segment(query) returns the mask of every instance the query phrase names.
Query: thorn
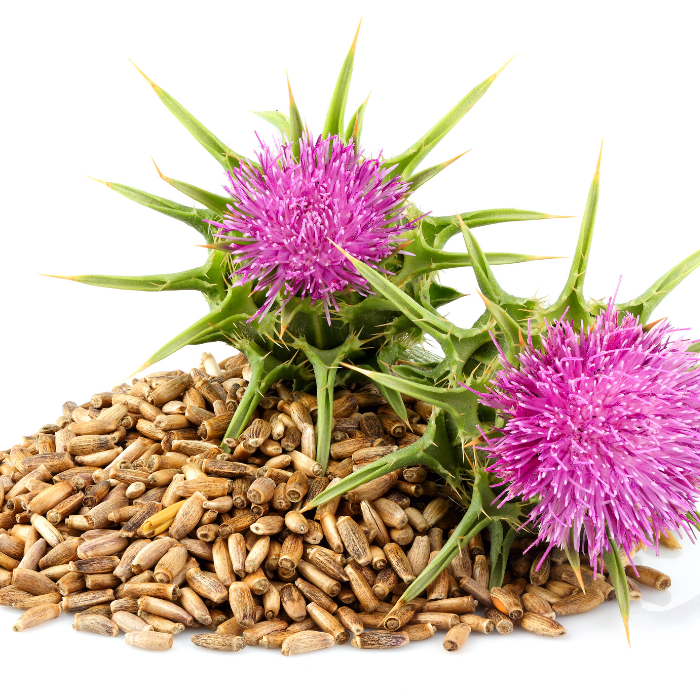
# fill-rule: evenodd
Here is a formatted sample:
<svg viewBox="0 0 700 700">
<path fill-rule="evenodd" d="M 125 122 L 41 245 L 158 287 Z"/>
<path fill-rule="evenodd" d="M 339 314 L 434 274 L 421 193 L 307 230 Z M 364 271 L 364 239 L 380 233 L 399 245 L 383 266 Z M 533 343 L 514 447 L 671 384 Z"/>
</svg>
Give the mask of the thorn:
<svg viewBox="0 0 700 700">
<path fill-rule="evenodd" d="M 146 80 L 155 91 L 157 92 L 162 89 L 143 73 L 130 58 L 129 60 L 132 64 L 137 70 Z"/>
<path fill-rule="evenodd" d="M 127 376 L 127 380 L 139 373 L 153 364 L 154 363 L 150 361 L 151 360 L 147 361 L 129 375 Z"/>
<path fill-rule="evenodd" d="M 151 158 L 153 163 L 157 171 L 160 178 L 169 183 L 170 183 L 170 178 L 168 178 L 162 174 L 162 173 L 158 167 L 152 156 Z"/>
<path fill-rule="evenodd" d="M 448 166 L 460 158 L 464 155 L 472 150 L 473 149 L 468 149 L 468 150 L 448 160 L 443 163 L 443 167 L 447 167 Z"/>
<path fill-rule="evenodd" d="M 53 278 L 62 279 L 72 281 L 77 281 L 75 276 L 64 276 L 39 273 L 41 277 L 42 276 Z"/>
<path fill-rule="evenodd" d="M 598 181 L 599 179 L 600 168 L 602 156 L 603 145 L 603 141 L 602 139 L 596 170 L 594 176 L 594 181 Z"/>
<path fill-rule="evenodd" d="M 663 321 L 668 317 L 664 317 L 655 321 L 645 324 L 642 328 L 643 332 L 647 332 L 651 330 L 654 326 Z"/>
<path fill-rule="evenodd" d="M 558 219 L 571 218 L 575 218 L 575 215 L 545 215 L 544 219 Z"/>
<path fill-rule="evenodd" d="M 629 620 L 628 616 L 623 615 L 623 623 L 624 625 L 628 643 L 631 649 L 631 643 L 629 629 Z"/>
<path fill-rule="evenodd" d="M 111 189 L 112 189 L 112 183 L 88 176 L 86 176 L 90 179 L 97 182 L 105 185 Z"/>
<path fill-rule="evenodd" d="M 566 259 L 569 257 L 567 256 L 529 256 L 528 259 L 530 261 L 549 260 L 554 259 Z M 563 218 L 565 217 L 560 217 Z"/>
<path fill-rule="evenodd" d="M 572 567 L 576 576 L 578 582 L 584 594 L 586 593 L 580 566 L 578 568 L 574 568 Z"/>
<path fill-rule="evenodd" d="M 361 18 L 356 31 L 350 50 L 350 52 L 354 55 L 361 25 L 362 23 L 362 18 Z"/>
<path fill-rule="evenodd" d="M 224 251 L 228 251 L 229 249 L 225 247 L 221 247 L 226 244 L 218 244 L 214 243 L 212 244 L 195 244 L 195 247 L 198 247 L 210 249 L 223 252 Z"/>
<path fill-rule="evenodd" d="M 501 68 L 494 73 L 491 77 L 492 80 L 495 80 L 500 74 L 507 66 L 517 55 L 516 53 L 512 58 L 507 61 Z"/>
<path fill-rule="evenodd" d="M 289 95 L 290 105 L 294 104 L 294 99 L 290 83 L 288 72 L 286 73 L 288 90 Z"/>
<path fill-rule="evenodd" d="M 299 511 L 301 513 L 303 513 L 309 510 L 313 509 L 313 507 L 316 507 L 310 504 L 306 506 Z"/>
</svg>

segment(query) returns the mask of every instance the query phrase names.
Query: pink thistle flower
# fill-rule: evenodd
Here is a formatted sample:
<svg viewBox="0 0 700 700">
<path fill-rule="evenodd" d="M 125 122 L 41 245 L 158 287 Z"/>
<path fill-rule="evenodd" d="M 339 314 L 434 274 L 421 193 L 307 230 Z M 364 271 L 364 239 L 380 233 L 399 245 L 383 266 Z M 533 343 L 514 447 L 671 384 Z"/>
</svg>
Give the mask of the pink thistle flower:
<svg viewBox="0 0 700 700">
<path fill-rule="evenodd" d="M 628 313 L 618 325 L 618 313 L 613 302 L 590 329 L 577 332 L 565 318 L 547 328 L 540 351 L 534 348 L 530 337 L 516 370 L 501 356 L 505 369 L 497 373 L 490 393 L 481 395 L 482 402 L 501 411 L 507 420 L 502 436 L 488 442 L 486 449 L 496 461 L 489 468 L 506 486 L 502 499 L 539 499 L 527 520 L 539 529 L 537 543 L 585 548 L 591 559 L 610 549 L 608 535 L 627 552 L 639 541 L 656 548 L 661 531 L 683 529 L 692 534 L 689 524 L 697 522 L 692 510 L 700 492 L 700 371 L 698 355 L 688 351 L 689 341 L 671 339 L 672 327 L 662 323 L 645 332 L 637 319 Z"/>
<path fill-rule="evenodd" d="M 276 142 L 273 148 L 261 142 L 261 151 L 256 154 L 261 165 L 260 170 L 245 162 L 229 173 L 230 184 L 225 189 L 235 201 L 216 235 L 230 241 L 230 249 L 237 259 L 237 285 L 255 280 L 255 291 L 267 288 L 267 300 L 255 316 L 264 316 L 281 293 L 287 299 L 296 295 L 322 301 L 329 322 L 329 302 L 337 308 L 336 294 L 349 289 L 368 294 L 370 288 L 337 246 L 371 266 L 392 254 L 402 232 L 414 228 L 416 222 L 400 223 L 406 207 L 404 201 L 410 185 L 399 178 L 387 179 L 390 168 L 383 167 L 379 159 L 362 158 L 362 152 L 356 154 L 352 141 L 346 145 L 336 136 L 314 141 L 308 133 L 300 142 L 300 156 L 297 163 L 292 154 L 291 145 Z"/>
</svg>

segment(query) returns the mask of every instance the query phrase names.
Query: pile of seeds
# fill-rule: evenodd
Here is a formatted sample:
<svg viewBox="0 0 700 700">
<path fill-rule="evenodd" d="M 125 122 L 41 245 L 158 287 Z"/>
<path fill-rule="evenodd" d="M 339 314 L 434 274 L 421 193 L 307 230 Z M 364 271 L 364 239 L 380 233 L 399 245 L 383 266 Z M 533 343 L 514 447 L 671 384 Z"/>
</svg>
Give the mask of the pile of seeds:
<svg viewBox="0 0 700 700">
<path fill-rule="evenodd" d="M 567 631 L 554 617 L 585 612 L 614 597 L 613 588 L 602 574 L 583 566 L 578 577 L 560 550 L 524 552 L 533 540 L 519 537 L 513 544 L 503 585 L 489 589 L 489 558 L 481 534 L 472 540 L 417 600 L 395 607 L 400 595 L 440 549 L 464 511 L 452 491 L 420 466 L 401 469 L 368 483 L 311 511 L 304 507 L 325 488 L 364 465 L 414 442 L 424 432 L 433 407 L 405 396 L 408 425 L 395 414 L 374 384 L 362 384 L 335 391 L 331 456 L 326 473 L 315 459 L 315 396 L 279 383 L 263 398 L 239 440 L 221 441 L 247 386 L 250 369 L 242 353 L 220 363 L 206 352 L 201 366 L 189 372 L 159 372 L 98 394 L 85 404 L 65 403 L 60 419 L 0 454 L 0 604 L 24 610 L 12 628 L 19 632 L 67 613 L 75 615 L 74 629 L 115 637 L 125 631 L 127 644 L 151 650 L 171 649 L 173 637 L 188 628 L 212 631 L 190 637 L 200 647 L 227 652 L 258 645 L 292 655 L 348 642 L 360 649 L 395 648 L 445 632 L 444 647 L 450 652 L 461 648 L 471 632 L 509 634 L 515 624 L 534 634 L 556 637 Z M 652 568 L 626 568 L 632 599 L 640 598 L 638 583 L 664 591 L 671 579 Z"/>
</svg>

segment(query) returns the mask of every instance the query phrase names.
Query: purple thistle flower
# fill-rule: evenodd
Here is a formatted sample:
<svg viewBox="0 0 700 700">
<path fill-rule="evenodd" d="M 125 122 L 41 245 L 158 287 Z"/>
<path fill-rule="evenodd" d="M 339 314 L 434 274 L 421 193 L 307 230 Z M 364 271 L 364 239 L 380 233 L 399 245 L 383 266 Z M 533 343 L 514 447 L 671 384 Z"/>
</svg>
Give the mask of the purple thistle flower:
<svg viewBox="0 0 700 700">
<path fill-rule="evenodd" d="M 540 351 L 534 348 L 530 337 L 516 370 L 501 356 L 505 369 L 497 373 L 490 393 L 481 395 L 482 402 L 503 412 L 507 420 L 502 436 L 488 442 L 487 452 L 497 461 L 488 468 L 499 476 L 506 488 L 501 498 L 539 499 L 528 520 L 539 528 L 537 542 L 585 548 L 591 559 L 610 549 L 606 527 L 613 541 L 627 552 L 639 541 L 656 548 L 660 532 L 682 528 L 691 533 L 694 503 L 700 493 L 700 371 L 697 354 L 688 351 L 689 341 L 671 339 L 672 327 L 662 323 L 645 332 L 637 319 L 628 313 L 619 324 L 617 308 L 612 302 L 590 329 L 577 332 L 565 318 L 547 328 Z"/>
<path fill-rule="evenodd" d="M 334 243 L 358 259 L 372 266 L 392 254 L 402 232 L 414 228 L 414 221 L 402 226 L 400 220 L 406 208 L 404 201 L 410 185 L 399 178 L 386 179 L 390 169 L 383 167 L 379 159 L 362 159 L 362 153 L 356 154 L 353 142 L 346 145 L 336 136 L 314 141 L 307 133 L 300 142 L 300 156 L 297 163 L 292 154 L 291 145 L 276 142 L 273 148 L 261 142 L 261 151 L 256 154 L 261 165 L 260 170 L 245 162 L 229 173 L 230 186 L 225 188 L 235 202 L 216 235 L 230 241 L 230 250 L 237 258 L 236 275 L 240 275 L 237 285 L 255 280 L 255 291 L 267 288 L 267 300 L 255 316 L 264 316 L 281 293 L 288 298 L 296 295 L 322 301 L 329 322 L 329 302 L 337 308 L 335 294 L 349 288 L 364 294 L 370 293 L 368 285 Z"/>
</svg>

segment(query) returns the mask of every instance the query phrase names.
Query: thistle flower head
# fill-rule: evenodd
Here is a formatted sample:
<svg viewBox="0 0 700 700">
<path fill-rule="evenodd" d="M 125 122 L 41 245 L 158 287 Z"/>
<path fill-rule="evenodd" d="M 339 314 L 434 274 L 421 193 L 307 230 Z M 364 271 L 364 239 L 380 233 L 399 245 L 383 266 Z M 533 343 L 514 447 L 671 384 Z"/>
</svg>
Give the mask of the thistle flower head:
<svg viewBox="0 0 700 700">
<path fill-rule="evenodd" d="M 501 410 L 507 419 L 502 436 L 489 442 L 487 450 L 496 462 L 489 468 L 503 480 L 505 501 L 517 497 L 539 499 L 528 520 L 539 528 L 538 542 L 580 548 L 579 535 L 591 559 L 610 548 L 608 536 L 627 552 L 639 541 L 655 546 L 662 530 L 689 529 L 694 503 L 700 493 L 700 371 L 696 354 L 687 351 L 689 342 L 672 339 L 669 324 L 659 324 L 646 332 L 634 315 L 626 314 L 620 322 L 613 302 L 589 329 L 577 331 L 565 318 L 549 327 L 542 338 L 542 350 L 535 349 L 530 337 L 517 369 L 503 361 L 505 369 L 497 373 L 490 393 L 482 396 L 483 403 Z"/>
<path fill-rule="evenodd" d="M 230 251 L 236 255 L 238 284 L 255 281 L 255 290 L 267 289 L 267 300 L 256 316 L 265 314 L 281 293 L 287 299 L 295 295 L 321 301 L 329 319 L 329 303 L 337 307 L 335 295 L 347 289 L 368 293 L 368 285 L 336 245 L 371 266 L 392 254 L 401 233 L 413 227 L 413 223 L 401 224 L 408 184 L 399 178 L 388 179 L 389 170 L 377 159 L 363 158 L 350 141 L 346 146 L 338 136 L 315 140 L 308 134 L 301 139 L 299 160 L 293 157 L 291 144 L 278 142 L 272 147 L 261 142 L 261 150 L 256 154 L 260 163 L 259 169 L 245 162 L 241 166 L 229 172 L 229 185 L 225 188 L 235 202 L 220 227 L 218 237 L 230 241 Z"/>
</svg>

